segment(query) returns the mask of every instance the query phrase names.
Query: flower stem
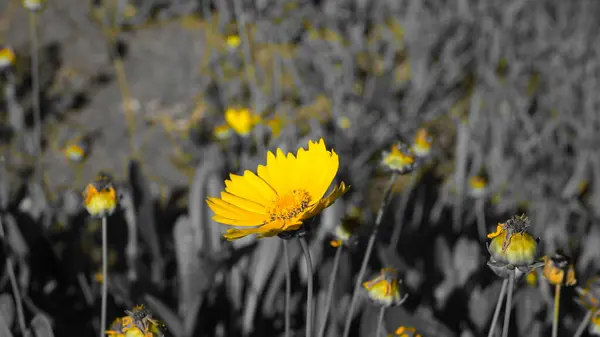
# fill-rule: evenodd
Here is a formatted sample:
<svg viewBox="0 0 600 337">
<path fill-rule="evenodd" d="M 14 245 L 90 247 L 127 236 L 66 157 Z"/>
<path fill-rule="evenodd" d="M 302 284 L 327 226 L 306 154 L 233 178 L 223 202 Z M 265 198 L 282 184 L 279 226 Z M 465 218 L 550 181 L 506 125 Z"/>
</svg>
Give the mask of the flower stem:
<svg viewBox="0 0 600 337">
<path fill-rule="evenodd" d="M 329 279 L 326 302 L 321 325 L 318 332 L 317 337 L 323 337 L 326 327 L 331 305 L 336 277 L 342 250 L 342 245 L 337 248 L 334 258 L 332 270 Z"/>
<path fill-rule="evenodd" d="M 398 210 L 399 217 L 400 215 L 399 221 L 396 225 L 393 230 L 392 235 L 390 242 L 390 246 L 394 249 L 397 247 L 402 229 L 404 224 L 404 217 L 409 198 L 414 187 L 416 180 L 416 173 L 413 173 L 411 176 L 408 184 L 403 192 L 403 193 Z"/>
<path fill-rule="evenodd" d="M 575 337 L 580 337 L 583 333 L 589 322 L 592 316 L 593 312 L 592 310 L 588 310 L 585 315 L 583 319 L 579 325 L 574 336 Z"/>
<path fill-rule="evenodd" d="M 477 226 L 478 232 L 480 239 L 484 239 L 487 237 L 485 221 L 485 199 L 481 198 L 480 198 L 476 200 L 475 205 L 475 209 L 477 221 Z"/>
<path fill-rule="evenodd" d="M 384 319 L 384 315 L 386 307 L 384 306 L 383 306 L 380 308 L 378 320 L 376 333 L 375 336 L 377 337 L 381 337 L 381 331 L 383 324 Z"/>
<path fill-rule="evenodd" d="M 494 335 L 494 331 L 497 323 L 506 291 L 508 280 L 504 279 L 502 283 L 502 286 L 500 292 L 495 309 L 490 327 L 487 337 L 491 337 Z"/>
<path fill-rule="evenodd" d="M 560 298 L 561 288 L 561 283 L 559 283 L 555 285 L 554 311 L 553 315 L 552 330 L 552 337 L 557 337 L 558 335 L 558 328 L 559 314 Z"/>
<path fill-rule="evenodd" d="M 508 290 L 506 304 L 504 320 L 504 323 L 502 333 L 502 337 L 508 337 L 509 328 L 512 303 L 513 290 L 515 281 L 515 275 L 516 271 L 514 269 L 510 274 L 508 282 Z"/>
<path fill-rule="evenodd" d="M 35 180 L 42 188 L 42 163 L 41 159 L 42 145 L 42 126 L 40 104 L 40 94 L 38 58 L 38 48 L 37 25 L 37 13 L 31 11 L 29 14 L 30 47 L 31 59 L 32 103 L 34 122 L 34 141 L 36 161 L 35 172 Z"/>
<path fill-rule="evenodd" d="M 101 318 L 100 331 L 99 336 L 104 337 L 105 335 L 104 330 L 106 327 L 107 296 L 107 254 L 107 218 L 106 216 L 102 218 L 102 277 L 101 312 Z"/>
<path fill-rule="evenodd" d="M 307 298 L 306 321 L 306 337 L 310 337 L 312 334 L 312 316 L 313 278 L 313 269 L 312 262 L 308 245 L 304 237 L 299 237 L 300 243 L 305 256 L 308 276 L 307 285 Z"/>
<path fill-rule="evenodd" d="M 362 263 L 353 291 L 351 302 L 347 314 L 344 328 L 343 337 L 348 337 L 351 325 L 354 307 L 356 306 L 357 296 L 364 276 L 366 272 L 366 268 L 369 260 L 382 219 L 385 208 L 391 196 L 391 191 L 397 176 L 397 173 L 392 173 L 385 191 L 384 196 L 377 214 L 374 227 L 370 236 Z"/>
<path fill-rule="evenodd" d="M 6 268 L 9 278 L 11 285 L 16 306 L 18 321 L 20 330 L 22 336 L 26 336 L 27 329 L 26 326 L 23 308 L 22 300 L 18 284 L 16 278 L 13 266 L 13 262 L 11 257 L 7 255 L 6 258 Z M 2 222 L 0 217 L 0 239 L 4 240 L 5 236 L 4 230 Z"/>
<path fill-rule="evenodd" d="M 286 267 L 286 278 L 285 301 L 285 316 L 284 320 L 285 328 L 285 337 L 290 337 L 290 329 L 291 315 L 290 311 L 291 291 L 291 270 L 289 258 L 289 251 L 288 244 L 287 240 L 282 240 L 284 248 L 284 252 Z"/>
</svg>

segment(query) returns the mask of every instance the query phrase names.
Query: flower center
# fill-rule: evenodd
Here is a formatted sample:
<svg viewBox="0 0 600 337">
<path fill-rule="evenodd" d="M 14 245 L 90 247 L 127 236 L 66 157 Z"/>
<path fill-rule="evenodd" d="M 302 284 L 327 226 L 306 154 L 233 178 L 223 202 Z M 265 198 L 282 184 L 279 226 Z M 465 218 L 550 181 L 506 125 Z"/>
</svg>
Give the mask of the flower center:
<svg viewBox="0 0 600 337">
<path fill-rule="evenodd" d="M 281 220 L 289 220 L 301 214 L 309 206 L 310 196 L 308 192 L 301 189 L 290 191 L 292 192 L 288 194 L 280 196 L 275 200 L 268 212 L 270 217 L 270 221 Z"/>
</svg>

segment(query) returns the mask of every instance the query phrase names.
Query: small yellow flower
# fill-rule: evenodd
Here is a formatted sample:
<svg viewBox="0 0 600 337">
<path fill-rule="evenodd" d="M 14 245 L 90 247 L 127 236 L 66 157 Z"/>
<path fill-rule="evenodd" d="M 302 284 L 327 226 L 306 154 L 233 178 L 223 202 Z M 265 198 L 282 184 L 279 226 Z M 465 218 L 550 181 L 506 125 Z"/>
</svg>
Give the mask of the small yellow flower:
<svg viewBox="0 0 600 337">
<path fill-rule="evenodd" d="M 471 196 L 477 198 L 481 197 L 485 194 L 487 186 L 487 180 L 484 176 L 480 175 L 476 175 L 472 177 L 471 177 L 469 181 L 470 191 Z"/>
<path fill-rule="evenodd" d="M 527 284 L 531 286 L 536 286 L 537 284 L 538 278 L 537 271 L 535 270 L 528 272 L 525 278 Z"/>
<path fill-rule="evenodd" d="M 284 120 L 280 115 L 276 115 L 271 119 L 266 122 L 266 124 L 269 128 L 273 137 L 279 137 L 284 126 Z"/>
<path fill-rule="evenodd" d="M 317 142 L 309 141 L 308 150 L 300 148 L 295 156 L 291 153 L 285 154 L 278 148 L 276 155 L 268 151 L 266 166 L 259 165 L 256 174 L 246 169 L 243 176 L 231 174 L 229 179 L 225 181 L 225 188 L 220 197 L 207 198 L 207 203 L 215 214 L 214 220 L 223 224 L 242 227 L 227 230 L 225 238 L 232 241 L 255 233 L 260 237 L 269 237 L 300 229 L 304 221 L 316 215 L 331 204 L 349 189 L 343 182 L 334 188 L 328 196 L 324 197 L 338 170 L 339 162 L 338 156 L 333 150 L 328 151 L 322 138 Z"/>
<path fill-rule="evenodd" d="M 590 334 L 596 336 L 600 336 L 600 311 L 597 311 L 592 317 L 590 321 L 589 330 Z"/>
<path fill-rule="evenodd" d="M 345 116 L 342 116 L 337 119 L 337 126 L 342 129 L 349 129 L 351 126 L 351 121 L 349 117 Z"/>
<path fill-rule="evenodd" d="M 232 49 L 236 49 L 241 43 L 241 39 L 238 34 L 233 34 L 228 36 L 227 35 L 226 42 L 227 46 Z"/>
<path fill-rule="evenodd" d="M 121 318 L 117 318 L 110 326 L 109 330 L 104 331 L 106 334 L 114 337 L 160 337 L 164 336 L 163 331 L 166 327 L 164 323 L 154 318 L 150 312 L 146 309 L 144 305 L 140 305 L 134 307 L 131 311 L 127 310 L 125 311 L 127 316 Z"/>
<path fill-rule="evenodd" d="M 373 303 L 386 307 L 399 305 L 403 303 L 407 297 L 407 295 L 402 296 L 400 286 L 403 281 L 399 278 L 399 274 L 394 268 L 382 268 L 379 275 L 370 280 L 363 283 L 363 286 L 366 291 L 369 298 Z"/>
<path fill-rule="evenodd" d="M 399 326 L 395 331 L 393 335 L 391 334 L 387 336 L 390 337 L 422 337 L 421 334 L 420 334 L 416 332 L 416 328 L 412 327 Z"/>
<path fill-rule="evenodd" d="M 569 259 L 563 255 L 557 253 L 551 257 L 547 256 L 543 256 L 544 263 L 543 274 L 546 279 L 550 284 L 555 285 L 562 284 L 568 286 L 572 286 L 576 284 L 575 271 L 573 265 L 569 263 Z M 565 280 L 565 270 L 568 273 Z"/>
<path fill-rule="evenodd" d="M 118 199 L 116 191 L 109 177 L 101 173 L 96 180 L 88 185 L 83 193 L 84 201 L 84 205 L 88 212 L 93 217 L 104 217 L 112 214 L 118 205 Z"/>
<path fill-rule="evenodd" d="M 64 147 L 63 152 L 66 158 L 71 161 L 76 162 L 80 162 L 84 160 L 87 154 L 89 147 L 88 143 L 83 137 L 79 137 L 68 142 L 66 146 Z"/>
<path fill-rule="evenodd" d="M 230 138 L 231 136 L 231 127 L 227 124 L 222 124 L 217 126 L 216 126 L 213 131 L 213 135 L 216 139 L 221 140 L 225 140 Z"/>
<path fill-rule="evenodd" d="M 429 156 L 431 149 L 432 139 L 426 129 L 422 128 L 417 131 L 414 139 L 414 143 L 412 147 L 413 152 L 416 156 L 421 158 Z"/>
<path fill-rule="evenodd" d="M 515 266 L 524 266 L 534 263 L 536 256 L 537 244 L 537 240 L 526 231 L 529 226 L 529 219 L 524 215 L 520 216 L 516 216 L 510 219 L 505 223 L 498 224 L 496 232 L 488 234 L 488 238 L 493 239 L 489 245 L 488 249 L 493 259 L 497 262 L 509 264 Z"/>
<path fill-rule="evenodd" d="M 600 310 L 600 276 L 596 276 L 587 281 L 585 288 L 576 287 L 576 290 L 579 296 L 577 300 L 578 303 L 588 310 L 592 310 L 595 311 Z"/>
<path fill-rule="evenodd" d="M 16 60 L 16 56 L 12 48 L 8 47 L 1 47 L 0 50 L 0 70 L 3 70 L 7 68 L 15 65 Z"/>
<path fill-rule="evenodd" d="M 23 0 L 23 6 L 27 9 L 31 11 L 39 11 L 43 8 L 45 1 L 41 0 Z"/>
<path fill-rule="evenodd" d="M 409 147 L 404 144 L 394 144 L 392 147 L 390 152 L 384 150 L 382 161 L 382 165 L 387 169 L 395 172 L 399 174 L 404 174 L 408 173 L 412 171 L 416 168 L 416 163 L 413 152 Z"/>
<path fill-rule="evenodd" d="M 244 108 L 242 109 L 228 108 L 225 113 L 225 119 L 228 125 L 238 134 L 242 136 L 248 136 L 252 130 L 260 121 L 260 116 L 253 113 L 248 109 Z"/>
<path fill-rule="evenodd" d="M 335 229 L 333 233 L 334 239 L 330 241 L 330 245 L 337 248 L 343 244 L 347 245 L 352 243 L 352 238 L 356 235 L 357 231 L 360 226 L 360 222 L 361 212 L 358 207 L 352 207 L 347 215 Z"/>
</svg>

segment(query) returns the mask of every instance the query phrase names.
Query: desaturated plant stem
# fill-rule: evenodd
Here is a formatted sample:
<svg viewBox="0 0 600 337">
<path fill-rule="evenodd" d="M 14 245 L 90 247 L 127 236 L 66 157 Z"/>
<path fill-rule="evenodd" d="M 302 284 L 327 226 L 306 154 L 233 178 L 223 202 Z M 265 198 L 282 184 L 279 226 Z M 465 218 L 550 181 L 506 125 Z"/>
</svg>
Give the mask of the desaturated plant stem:
<svg viewBox="0 0 600 337">
<path fill-rule="evenodd" d="M 385 311 L 386 307 L 384 306 L 383 305 L 380 309 L 378 319 L 377 327 L 375 336 L 377 337 L 381 337 L 381 333 L 383 324 Z"/>
<path fill-rule="evenodd" d="M 509 280 L 505 279 L 502 281 L 502 285 L 493 316 L 489 331 L 487 336 L 490 337 L 494 336 L 494 331 L 497 324 L 502 305 L 506 291 L 508 281 Z"/>
<path fill-rule="evenodd" d="M 343 337 L 347 337 L 349 335 L 352 319 L 354 308 L 356 306 L 356 302 L 358 298 L 358 293 L 364 277 L 370 256 L 374 246 L 375 241 L 383 216 L 386 207 L 391 197 L 392 188 L 397 177 L 397 173 L 393 173 L 391 175 L 378 211 L 373 230 L 372 230 L 363 259 L 359 273 L 357 277 L 353 291 L 351 302 L 346 317 L 343 335 Z"/>
<path fill-rule="evenodd" d="M 282 240 L 283 242 L 285 263 L 286 273 L 286 278 L 285 287 L 286 285 L 285 294 L 285 316 L 284 320 L 285 330 L 285 337 L 290 337 L 290 329 L 291 315 L 290 311 L 291 291 L 291 268 L 289 258 L 289 251 L 288 244 L 287 240 Z"/>
<path fill-rule="evenodd" d="M 578 327 L 575 334 L 574 333 L 574 337 L 581 337 L 585 329 L 588 325 L 591 318 L 593 314 L 593 312 L 592 310 L 588 310 L 585 315 Z"/>
<path fill-rule="evenodd" d="M 107 256 L 107 218 L 105 215 L 102 219 L 102 283 L 101 306 L 101 320 L 99 336 L 103 337 L 105 336 L 104 329 L 106 328 L 107 294 Z"/>
<path fill-rule="evenodd" d="M 323 337 L 326 328 L 332 301 L 335 282 L 336 277 L 342 250 L 343 245 L 340 245 L 337 249 L 334 257 L 332 270 L 329 279 L 326 302 L 324 311 L 322 319 L 322 322 L 318 331 L 317 337 Z"/>
<path fill-rule="evenodd" d="M 27 331 L 24 314 L 22 300 L 19 287 L 16 278 L 11 257 L 7 255 L 6 258 L 6 268 L 9 278 L 13 292 L 16 307 L 19 326 L 22 336 L 26 336 L 26 331 Z M 0 218 L 0 238 L 3 242 L 5 238 L 5 234 L 1 217 Z"/>
<path fill-rule="evenodd" d="M 313 269 L 312 262 L 308 245 L 304 237 L 299 237 L 300 243 L 305 256 L 307 271 L 307 297 L 306 320 L 306 337 L 311 337 L 312 333 L 312 327 L 313 289 Z"/>
<path fill-rule="evenodd" d="M 510 274 L 508 281 L 508 288 L 506 304 L 505 311 L 504 321 L 502 333 L 502 337 L 508 337 L 508 334 L 510 326 L 510 319 L 513 293 L 515 280 L 515 275 L 516 271 L 514 269 Z"/>
<path fill-rule="evenodd" d="M 36 161 L 35 172 L 35 181 L 41 187 L 43 186 L 42 181 L 42 161 L 41 157 L 42 147 L 42 126 L 40 104 L 39 66 L 38 53 L 37 19 L 38 13 L 30 10 L 29 15 L 30 48 L 31 59 L 32 93 L 32 103 L 34 122 L 34 141 Z"/>
</svg>

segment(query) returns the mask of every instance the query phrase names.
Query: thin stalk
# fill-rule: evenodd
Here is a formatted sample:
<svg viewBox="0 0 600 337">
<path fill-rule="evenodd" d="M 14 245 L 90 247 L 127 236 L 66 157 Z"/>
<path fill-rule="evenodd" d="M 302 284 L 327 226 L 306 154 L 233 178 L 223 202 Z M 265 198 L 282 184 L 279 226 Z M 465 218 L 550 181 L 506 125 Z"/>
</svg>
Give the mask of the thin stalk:
<svg viewBox="0 0 600 337">
<path fill-rule="evenodd" d="M 499 318 L 499 316 L 504 298 L 506 291 L 508 280 L 504 279 L 502 283 L 501 291 L 500 292 L 495 309 L 490 327 L 487 337 L 492 337 L 494 334 L 495 328 Z"/>
<path fill-rule="evenodd" d="M 107 297 L 107 241 L 107 218 L 106 216 L 102 218 L 102 283 L 101 316 L 101 321 L 99 335 L 101 337 L 105 336 L 104 330 L 106 326 Z"/>
<path fill-rule="evenodd" d="M 581 337 L 591 318 L 593 314 L 593 312 L 592 310 L 588 310 L 586 313 L 586 314 L 581 322 L 578 327 L 574 336 L 575 337 Z"/>
<path fill-rule="evenodd" d="M 376 332 L 375 336 L 377 337 L 381 337 L 381 331 L 383 324 L 385 311 L 386 307 L 384 306 L 383 305 L 380 309 L 379 314 Z"/>
<path fill-rule="evenodd" d="M 481 198 L 478 198 L 475 203 L 475 209 L 477 221 L 477 226 L 478 232 L 480 239 L 484 239 L 487 237 L 485 221 L 485 212 L 484 208 L 485 204 L 485 199 Z"/>
<path fill-rule="evenodd" d="M 36 161 L 35 174 L 35 180 L 42 188 L 42 171 L 41 150 L 42 132 L 40 104 L 39 66 L 38 55 L 37 19 L 37 13 L 30 10 L 29 17 L 30 46 L 31 62 L 32 86 L 32 103 L 34 122 L 34 137 Z"/>
<path fill-rule="evenodd" d="M 555 285 L 554 307 L 553 317 L 552 328 L 552 337 L 557 337 L 558 335 L 558 330 L 559 312 L 560 300 L 560 296 L 562 285 L 563 284 L 559 283 Z"/>
<path fill-rule="evenodd" d="M 15 299 L 18 321 L 20 330 L 22 336 L 26 336 L 26 331 L 27 331 L 24 314 L 22 300 L 19 287 L 16 278 L 13 266 L 12 258 L 7 255 L 6 258 L 6 267 L 9 278 L 13 292 L 13 295 Z M 0 217 L 0 238 L 4 242 L 5 234 L 2 222 Z"/>
<path fill-rule="evenodd" d="M 326 328 L 333 296 L 334 286 L 340 259 L 343 245 L 340 245 L 337 249 L 334 257 L 332 270 L 329 279 L 325 308 L 323 316 L 321 325 L 318 332 L 317 337 L 323 337 Z"/>
<path fill-rule="evenodd" d="M 508 290 L 506 304 L 504 320 L 503 328 L 502 333 L 502 337 L 508 337 L 509 328 L 511 311 L 512 303 L 513 290 L 515 281 L 515 270 L 513 270 L 510 274 L 508 282 Z"/>
<path fill-rule="evenodd" d="M 398 210 L 399 220 L 393 230 L 392 235 L 390 242 L 390 247 L 395 248 L 397 247 L 404 222 L 404 216 L 409 199 L 411 193 L 414 187 L 416 180 L 416 173 L 413 173 L 410 178 L 409 182 L 406 186 L 402 196 Z"/>
<path fill-rule="evenodd" d="M 291 329 L 290 330 L 291 314 L 290 310 L 291 294 L 291 268 L 289 258 L 289 251 L 288 244 L 287 240 L 281 240 L 283 241 L 285 261 L 286 267 L 286 277 L 285 284 L 286 282 L 285 297 L 285 337 L 290 337 L 290 333 Z"/>
<path fill-rule="evenodd" d="M 350 305 L 347 314 L 344 328 L 343 337 L 347 337 L 349 335 L 353 313 L 358 297 L 358 295 L 362 281 L 366 272 L 366 268 L 372 251 L 374 246 L 375 240 L 383 217 L 384 211 L 391 197 L 391 191 L 397 177 L 397 173 L 392 173 L 385 191 L 384 196 L 379 208 L 373 229 L 368 242 L 359 273 L 356 280 Z"/>
<path fill-rule="evenodd" d="M 305 256 L 308 275 L 307 290 L 307 298 L 306 321 L 306 337 L 311 337 L 312 333 L 312 325 L 313 291 L 313 269 L 312 262 L 308 245 L 304 237 L 299 237 L 300 243 Z"/>
</svg>

